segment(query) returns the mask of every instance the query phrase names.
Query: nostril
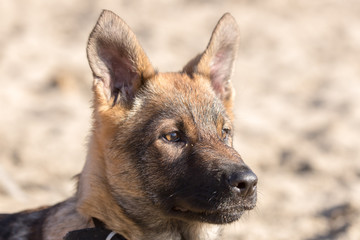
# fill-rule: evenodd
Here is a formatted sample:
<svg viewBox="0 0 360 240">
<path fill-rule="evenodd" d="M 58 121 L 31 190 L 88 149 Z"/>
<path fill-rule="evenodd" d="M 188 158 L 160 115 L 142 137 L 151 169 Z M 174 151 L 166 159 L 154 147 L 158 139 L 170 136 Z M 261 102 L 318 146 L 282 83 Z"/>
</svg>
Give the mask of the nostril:
<svg viewBox="0 0 360 240">
<path fill-rule="evenodd" d="M 247 188 L 247 183 L 245 182 L 240 182 L 236 187 L 241 191 L 242 191 Z"/>
<path fill-rule="evenodd" d="M 250 191 L 249 194 L 252 194 L 256 191 L 257 187 L 257 183 L 258 181 L 257 176 L 255 180 L 250 187 Z"/>
</svg>

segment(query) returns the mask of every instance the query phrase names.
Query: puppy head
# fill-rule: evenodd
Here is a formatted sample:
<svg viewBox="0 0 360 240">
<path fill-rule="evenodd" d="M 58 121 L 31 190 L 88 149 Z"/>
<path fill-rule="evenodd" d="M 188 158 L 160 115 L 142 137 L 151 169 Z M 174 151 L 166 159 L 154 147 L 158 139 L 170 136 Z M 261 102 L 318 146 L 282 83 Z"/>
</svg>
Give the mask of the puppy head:
<svg viewBox="0 0 360 240">
<path fill-rule="evenodd" d="M 116 14 L 104 10 L 90 36 L 87 50 L 89 62 L 94 76 L 94 132 L 99 155 L 103 163 L 104 180 L 113 199 L 129 217 L 141 221 L 144 217 L 143 211 L 158 212 L 163 218 L 216 223 L 227 223 L 237 220 L 244 211 L 254 207 L 256 200 L 256 177 L 244 163 L 238 153 L 233 149 L 232 142 L 233 135 L 232 114 L 233 91 L 230 79 L 238 47 L 239 35 L 237 24 L 230 14 L 225 14 L 219 21 L 213 32 L 211 39 L 205 51 L 194 58 L 178 73 L 157 73 L 129 27 Z"/>
</svg>

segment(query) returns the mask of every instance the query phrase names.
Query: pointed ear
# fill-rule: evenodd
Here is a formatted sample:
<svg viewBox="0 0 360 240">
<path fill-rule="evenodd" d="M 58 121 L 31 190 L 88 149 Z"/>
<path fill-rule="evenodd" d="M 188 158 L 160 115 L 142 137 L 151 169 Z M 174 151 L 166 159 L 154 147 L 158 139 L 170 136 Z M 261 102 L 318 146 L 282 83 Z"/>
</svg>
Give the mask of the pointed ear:
<svg viewBox="0 0 360 240">
<path fill-rule="evenodd" d="M 153 76 L 155 72 L 148 58 L 138 42 L 134 34 L 125 22 L 119 17 L 111 11 L 104 10 L 100 16 L 89 38 L 87 49 L 88 60 L 94 76 L 94 88 L 95 94 L 100 94 L 100 97 L 108 103 L 115 104 L 119 102 L 127 104 L 131 103 L 137 92 L 145 80 Z"/>
<path fill-rule="evenodd" d="M 234 18 L 229 13 L 225 13 L 217 24 L 212 34 L 209 44 L 204 52 L 193 59 L 184 67 L 183 71 L 190 75 L 199 74 L 204 76 L 210 79 L 213 88 L 216 93 L 224 102 L 226 106 L 231 103 L 225 101 L 232 101 L 232 87 L 230 81 L 230 76 L 231 78 L 234 63 L 237 53 L 239 41 L 239 28 Z"/>
</svg>

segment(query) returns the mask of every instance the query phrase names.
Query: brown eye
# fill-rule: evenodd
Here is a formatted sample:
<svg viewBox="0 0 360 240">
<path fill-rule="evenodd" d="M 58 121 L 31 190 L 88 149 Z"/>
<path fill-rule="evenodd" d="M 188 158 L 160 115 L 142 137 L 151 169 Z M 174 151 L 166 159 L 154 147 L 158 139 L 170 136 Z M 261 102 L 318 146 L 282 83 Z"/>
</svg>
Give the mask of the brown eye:
<svg viewBox="0 0 360 240">
<path fill-rule="evenodd" d="M 223 140 L 227 140 L 230 134 L 230 129 L 224 128 L 222 130 L 222 138 Z"/>
<path fill-rule="evenodd" d="M 170 142 L 178 142 L 182 139 L 180 139 L 180 135 L 179 132 L 173 131 L 175 132 L 172 132 L 168 133 L 163 136 L 164 139 Z"/>
</svg>

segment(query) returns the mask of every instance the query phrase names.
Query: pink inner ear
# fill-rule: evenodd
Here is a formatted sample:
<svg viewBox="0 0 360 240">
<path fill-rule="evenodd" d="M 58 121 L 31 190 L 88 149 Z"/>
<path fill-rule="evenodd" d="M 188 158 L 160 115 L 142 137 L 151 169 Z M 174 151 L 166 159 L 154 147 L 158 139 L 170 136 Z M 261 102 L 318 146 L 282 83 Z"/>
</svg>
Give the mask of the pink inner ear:
<svg viewBox="0 0 360 240">
<path fill-rule="evenodd" d="M 231 73 L 231 65 L 232 63 L 231 56 L 229 53 L 229 49 L 225 48 L 221 48 L 223 49 L 218 50 L 213 58 L 210 64 L 210 77 L 212 85 L 217 95 L 221 97 L 221 98 L 225 97 L 225 90 L 229 80 Z"/>
<path fill-rule="evenodd" d="M 115 97 L 116 100 L 119 94 L 121 98 L 130 99 L 135 96 L 135 86 L 134 88 L 135 81 L 138 76 L 132 64 L 131 60 L 126 57 L 121 56 L 116 49 L 109 48 L 105 52 L 104 50 L 100 56 L 103 60 L 107 68 L 109 74 L 109 78 L 106 83 L 106 86 L 110 88 L 111 97 Z"/>
<path fill-rule="evenodd" d="M 119 92 L 122 97 L 131 98 L 135 97 L 135 86 L 134 88 L 135 81 L 137 77 L 137 73 L 133 70 L 130 61 L 125 58 L 121 57 L 116 60 L 112 60 L 112 77 L 111 81 L 112 85 L 112 91 L 113 93 L 117 93 Z"/>
</svg>

